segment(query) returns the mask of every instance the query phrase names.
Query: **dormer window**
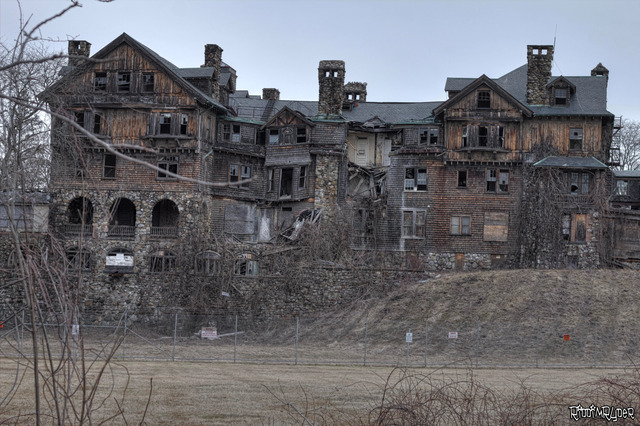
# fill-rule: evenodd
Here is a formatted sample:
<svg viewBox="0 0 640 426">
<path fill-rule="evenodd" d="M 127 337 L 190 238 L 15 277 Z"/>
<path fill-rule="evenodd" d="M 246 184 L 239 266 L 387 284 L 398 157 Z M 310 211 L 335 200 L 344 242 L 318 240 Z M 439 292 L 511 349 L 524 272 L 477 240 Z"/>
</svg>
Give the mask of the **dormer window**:
<svg viewBox="0 0 640 426">
<path fill-rule="evenodd" d="M 306 143 L 307 141 L 307 129 L 304 127 L 298 127 L 297 129 L 296 142 L 299 143 Z"/>
<path fill-rule="evenodd" d="M 563 106 L 568 105 L 568 90 L 564 88 L 557 88 L 555 89 L 554 90 L 554 104 L 557 105 L 561 105 Z"/>
<path fill-rule="evenodd" d="M 478 92 L 477 104 L 477 108 L 480 109 L 489 109 L 491 106 L 491 98 L 490 91 L 483 90 Z"/>
</svg>

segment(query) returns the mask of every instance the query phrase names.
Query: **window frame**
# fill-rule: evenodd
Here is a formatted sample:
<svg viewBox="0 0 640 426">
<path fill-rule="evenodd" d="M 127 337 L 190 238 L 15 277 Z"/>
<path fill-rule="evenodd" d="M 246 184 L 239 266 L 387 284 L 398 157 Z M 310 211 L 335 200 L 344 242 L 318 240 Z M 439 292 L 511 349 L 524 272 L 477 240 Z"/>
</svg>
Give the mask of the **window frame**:
<svg viewBox="0 0 640 426">
<path fill-rule="evenodd" d="M 65 250 L 66 264 L 66 269 L 69 271 L 78 272 L 86 272 L 91 271 L 92 267 L 92 256 L 90 251 L 86 249 L 80 249 L 77 247 L 73 247 Z"/>
<path fill-rule="evenodd" d="M 158 135 L 172 135 L 172 113 L 163 112 L 158 114 Z"/>
<path fill-rule="evenodd" d="M 251 166 L 240 164 L 229 164 L 228 173 L 228 183 L 231 184 L 244 181 L 251 179 Z M 249 189 L 249 182 L 242 182 L 244 183 L 233 185 L 236 187 L 242 189 Z"/>
<path fill-rule="evenodd" d="M 155 90 L 155 74 L 150 72 L 143 72 L 141 75 L 141 93 L 153 93 Z"/>
<path fill-rule="evenodd" d="M 452 215 L 450 221 L 450 235 L 463 236 L 471 236 L 471 215 Z"/>
<path fill-rule="evenodd" d="M 401 237 L 404 239 L 426 239 L 426 233 L 427 211 L 424 209 L 401 209 Z"/>
<path fill-rule="evenodd" d="M 116 91 L 119 93 L 124 93 L 131 92 L 132 86 L 132 75 L 131 71 L 118 71 L 116 74 Z"/>
<path fill-rule="evenodd" d="M 628 190 L 629 184 L 628 186 L 629 181 L 625 179 L 616 179 L 615 183 L 616 182 L 614 191 L 614 195 L 619 196 L 628 196 Z"/>
<path fill-rule="evenodd" d="M 491 91 L 489 90 L 478 90 L 477 95 L 477 109 L 490 109 L 491 107 Z"/>
<path fill-rule="evenodd" d="M 584 137 L 583 136 L 583 127 L 573 127 L 569 129 L 569 151 L 578 152 L 583 150 Z M 575 145 L 579 145 L 579 147 L 573 146 Z"/>
<path fill-rule="evenodd" d="M 179 122 L 180 130 L 180 135 L 182 135 L 186 136 L 188 133 L 189 115 L 181 112 L 180 117 L 180 124 Z"/>
<path fill-rule="evenodd" d="M 104 153 L 103 156 L 102 179 L 116 179 L 117 175 L 117 155 L 110 153 Z M 110 160 L 108 165 L 107 162 L 108 158 Z"/>
<path fill-rule="evenodd" d="M 466 170 L 458 170 L 457 173 L 457 188 L 467 188 L 468 176 L 468 171 Z"/>
<path fill-rule="evenodd" d="M 205 276 L 217 276 L 221 274 L 222 270 L 222 256 L 218 253 L 214 251 L 208 250 L 199 253 L 196 255 L 194 269 L 196 275 Z"/>
<path fill-rule="evenodd" d="M 93 91 L 96 92 L 105 92 L 107 89 L 108 80 L 108 76 L 107 72 L 94 72 L 93 87 Z"/>
<path fill-rule="evenodd" d="M 171 173 L 178 174 L 179 166 L 179 156 L 175 155 L 166 155 L 162 156 L 159 156 L 157 160 L 157 167 L 162 169 Z M 160 180 L 177 180 L 177 178 L 166 174 L 158 170 L 157 171 L 156 178 Z"/>
<path fill-rule="evenodd" d="M 428 171 L 427 167 L 412 166 L 414 167 L 405 167 L 404 172 L 404 192 L 424 192 L 428 191 Z M 425 182 L 421 183 L 420 174 L 424 174 L 424 181 Z M 412 177 L 408 177 L 410 171 L 412 171 Z M 409 186 L 410 182 L 412 184 Z"/>
<path fill-rule="evenodd" d="M 165 273 L 174 273 L 178 272 L 177 269 L 178 263 L 177 261 L 178 257 L 175 252 L 170 250 L 162 249 L 155 251 L 148 256 L 148 273 L 156 274 Z"/>
<path fill-rule="evenodd" d="M 300 166 L 299 170 L 298 183 L 298 188 L 299 190 L 304 189 L 306 188 L 307 176 L 307 165 L 302 165 L 304 166 Z"/>
<path fill-rule="evenodd" d="M 487 193 L 505 194 L 509 193 L 510 170 L 506 169 L 494 168 L 486 168 L 485 179 L 486 185 L 485 189 Z"/>
<path fill-rule="evenodd" d="M 558 106 L 567 107 L 569 104 L 569 98 L 570 96 L 569 89 L 564 87 L 557 87 L 559 88 L 554 87 L 553 92 L 554 105 Z"/>
<path fill-rule="evenodd" d="M 259 275 L 259 261 L 253 253 L 244 253 L 238 257 L 234 263 L 234 276 L 240 276 L 253 277 Z"/>
</svg>

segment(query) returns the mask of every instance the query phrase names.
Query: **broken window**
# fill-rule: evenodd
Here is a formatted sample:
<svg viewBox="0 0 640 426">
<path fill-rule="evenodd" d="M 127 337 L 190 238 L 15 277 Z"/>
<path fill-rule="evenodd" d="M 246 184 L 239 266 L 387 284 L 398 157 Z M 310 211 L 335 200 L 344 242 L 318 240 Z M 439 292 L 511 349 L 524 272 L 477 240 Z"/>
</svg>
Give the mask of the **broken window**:
<svg viewBox="0 0 640 426">
<path fill-rule="evenodd" d="M 114 179 L 116 178 L 116 155 L 109 153 L 105 153 L 103 157 L 103 178 Z"/>
<path fill-rule="evenodd" d="M 565 173 L 565 179 L 567 180 L 569 187 L 569 193 L 576 196 L 579 195 L 588 195 L 589 191 L 590 183 L 592 177 L 590 173 L 582 172 L 573 172 L 569 173 Z"/>
<path fill-rule="evenodd" d="M 155 204 L 152 212 L 151 235 L 155 237 L 164 238 L 173 238 L 177 236 L 179 221 L 179 210 L 176 204 L 172 201 L 168 199 L 163 199 Z"/>
<path fill-rule="evenodd" d="M 107 73 L 105 72 L 96 72 L 94 75 L 94 91 L 105 91 L 107 87 Z"/>
<path fill-rule="evenodd" d="M 451 216 L 451 235 L 470 235 L 470 216 Z"/>
<path fill-rule="evenodd" d="M 429 143 L 432 145 L 437 145 L 438 143 L 439 129 L 435 128 L 431 128 L 429 131 Z"/>
<path fill-rule="evenodd" d="M 221 270 L 221 257 L 218 253 L 211 251 L 205 251 L 197 255 L 195 265 L 196 273 L 200 275 L 211 276 L 216 276 L 220 274 Z"/>
<path fill-rule="evenodd" d="M 237 187 L 242 188 L 249 188 L 249 183 L 248 181 L 251 177 L 251 170 L 250 166 L 230 164 L 229 169 L 229 183 L 242 182 L 239 186 L 238 184 Z"/>
<path fill-rule="evenodd" d="M 117 74 L 117 78 L 116 82 L 117 86 L 117 91 L 120 92 L 129 92 L 131 87 L 131 73 L 129 72 L 118 72 Z"/>
<path fill-rule="evenodd" d="M 404 210 L 402 213 L 402 238 L 424 238 L 426 233 L 426 211 L 422 210 Z"/>
<path fill-rule="evenodd" d="M 464 126 L 462 130 L 462 147 L 467 147 L 468 145 L 468 126 Z"/>
<path fill-rule="evenodd" d="M 244 276 L 254 276 L 258 275 L 258 261 L 252 253 L 246 253 L 242 255 L 236 261 L 234 267 L 234 274 Z"/>
<path fill-rule="evenodd" d="M 306 127 L 298 127 L 297 129 L 296 142 L 299 143 L 306 143 L 307 141 L 307 131 Z"/>
<path fill-rule="evenodd" d="M 171 132 L 171 114 L 169 113 L 161 113 L 159 116 L 159 133 L 162 134 L 170 134 Z"/>
<path fill-rule="evenodd" d="M 96 134 L 102 134 L 102 118 L 100 114 L 94 114 L 93 133 Z"/>
<path fill-rule="evenodd" d="M 142 73 L 142 92 L 148 93 L 149 92 L 153 92 L 154 90 L 154 74 L 152 73 Z"/>
<path fill-rule="evenodd" d="M 268 182 L 267 180 L 268 185 L 267 190 L 268 192 L 272 192 L 275 191 L 275 170 L 273 169 L 269 169 L 268 172 Z"/>
<path fill-rule="evenodd" d="M 68 223 L 65 227 L 65 232 L 75 234 L 79 234 L 85 232 L 90 232 L 93 216 L 93 207 L 91 201 L 84 197 L 77 197 L 70 202 L 67 211 Z"/>
<path fill-rule="evenodd" d="M 188 115 L 186 114 L 181 114 L 180 130 L 180 134 L 183 135 L 187 135 L 188 127 Z"/>
<path fill-rule="evenodd" d="M 628 181 L 624 180 L 616 180 L 616 182 L 615 195 L 624 196 L 628 195 Z"/>
<path fill-rule="evenodd" d="M 281 170 L 280 191 L 280 197 L 282 198 L 287 197 L 291 197 L 292 193 L 293 172 L 293 168 L 285 168 Z"/>
<path fill-rule="evenodd" d="M 566 214 L 562 216 L 562 235 L 564 240 L 570 240 L 571 230 L 571 216 L 568 214 Z"/>
<path fill-rule="evenodd" d="M 66 250 L 67 269 L 71 271 L 87 271 L 91 269 L 91 253 L 85 249 L 81 250 L 76 247 Z"/>
<path fill-rule="evenodd" d="M 237 143 L 241 142 L 241 129 L 240 125 L 235 124 L 231 126 L 232 130 L 231 141 Z"/>
<path fill-rule="evenodd" d="M 269 138 L 268 140 L 269 144 L 278 144 L 279 142 L 279 130 L 277 129 L 270 129 L 269 132 Z"/>
<path fill-rule="evenodd" d="M 478 146 L 483 147 L 484 147 L 488 146 L 488 127 L 486 126 L 479 126 L 478 129 Z"/>
<path fill-rule="evenodd" d="M 477 104 L 477 108 L 482 109 L 487 109 L 491 107 L 491 98 L 490 91 L 482 90 L 478 92 Z"/>
<path fill-rule="evenodd" d="M 460 188 L 466 187 L 467 185 L 467 171 L 465 170 L 460 170 L 462 171 L 458 171 L 457 186 Z"/>
<path fill-rule="evenodd" d="M 486 174 L 486 184 L 487 182 L 486 191 L 491 192 L 504 193 L 508 192 L 509 182 L 509 170 L 487 169 Z"/>
<path fill-rule="evenodd" d="M 404 187 L 405 191 L 427 191 L 427 168 L 406 168 L 405 171 Z"/>
<path fill-rule="evenodd" d="M 583 136 L 583 132 L 582 128 L 571 128 L 570 131 L 569 150 L 576 151 L 581 151 L 582 149 Z"/>
<path fill-rule="evenodd" d="M 498 147 L 502 148 L 506 147 L 505 146 L 504 127 L 500 126 L 498 128 Z"/>
<path fill-rule="evenodd" d="M 75 112 L 74 114 L 75 118 L 75 122 L 81 127 L 84 128 L 85 126 L 85 115 L 84 111 L 80 111 L 82 112 Z"/>
<path fill-rule="evenodd" d="M 176 272 L 177 268 L 177 258 L 176 254 L 171 251 L 167 250 L 159 250 L 149 256 L 149 267 L 148 271 L 154 273 Z"/>
<path fill-rule="evenodd" d="M 419 143 L 422 144 L 427 144 L 429 140 L 429 130 L 428 128 L 424 128 L 419 130 Z"/>
<path fill-rule="evenodd" d="M 179 156 L 162 156 L 158 158 L 158 167 L 163 170 L 167 171 L 171 173 L 178 174 L 178 170 Z M 171 176 L 163 172 L 158 170 L 157 173 L 157 179 L 177 179 L 173 176 Z"/>
<path fill-rule="evenodd" d="M 568 90 L 563 88 L 557 88 L 555 89 L 554 90 L 554 104 L 557 105 L 563 105 L 563 106 L 568 104 Z"/>
<path fill-rule="evenodd" d="M 301 166 L 300 168 L 299 175 L 298 189 L 303 189 L 306 187 L 307 167 L 308 166 Z"/>
</svg>

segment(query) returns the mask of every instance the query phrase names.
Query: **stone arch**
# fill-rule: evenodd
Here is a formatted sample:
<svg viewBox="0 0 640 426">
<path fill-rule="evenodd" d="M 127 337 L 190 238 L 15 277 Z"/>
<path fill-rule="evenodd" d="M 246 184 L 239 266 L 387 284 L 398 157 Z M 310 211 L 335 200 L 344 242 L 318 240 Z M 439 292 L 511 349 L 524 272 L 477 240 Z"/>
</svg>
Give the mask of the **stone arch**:
<svg viewBox="0 0 640 426">
<path fill-rule="evenodd" d="M 94 215 L 94 210 L 92 202 L 87 197 L 79 196 L 72 199 L 67 206 L 66 218 L 66 222 L 64 225 L 64 230 L 65 234 L 70 235 L 91 234 Z"/>
<path fill-rule="evenodd" d="M 120 197 L 116 199 L 111 206 L 110 211 L 108 237 L 115 237 L 130 238 L 135 236 L 136 214 L 136 208 L 133 202 L 127 198 Z"/>
<path fill-rule="evenodd" d="M 162 199 L 155 204 L 152 211 L 152 220 L 151 235 L 157 237 L 172 238 L 177 237 L 178 233 L 179 215 L 179 210 L 177 205 L 172 200 L 166 199 Z"/>
</svg>

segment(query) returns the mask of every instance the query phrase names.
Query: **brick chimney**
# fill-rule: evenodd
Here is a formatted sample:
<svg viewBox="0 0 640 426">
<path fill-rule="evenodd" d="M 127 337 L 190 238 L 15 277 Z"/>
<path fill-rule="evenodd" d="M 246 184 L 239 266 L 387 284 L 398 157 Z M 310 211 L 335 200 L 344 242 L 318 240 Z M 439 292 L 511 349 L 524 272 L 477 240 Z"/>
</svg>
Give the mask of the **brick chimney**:
<svg viewBox="0 0 640 426">
<path fill-rule="evenodd" d="M 598 64 L 595 68 L 591 70 L 591 76 L 601 76 L 606 78 L 607 84 L 608 82 L 609 74 L 609 70 L 600 63 L 598 63 Z"/>
<path fill-rule="evenodd" d="M 212 97 L 217 100 L 220 100 L 219 84 L 221 71 L 222 57 L 222 51 L 224 50 L 215 44 L 205 44 L 204 65 L 201 67 L 210 67 L 215 69 L 212 84 Z"/>
<path fill-rule="evenodd" d="M 527 74 L 527 103 L 535 105 L 549 105 L 549 95 L 546 86 L 551 77 L 551 73 L 554 49 L 552 45 L 527 45 L 527 52 L 528 67 Z"/>
<path fill-rule="evenodd" d="M 78 66 L 83 63 L 83 57 L 87 59 L 90 55 L 90 51 L 91 43 L 83 40 L 68 40 L 68 66 Z"/>
<path fill-rule="evenodd" d="M 263 88 L 263 93 L 262 98 L 266 100 L 279 100 L 280 98 L 280 92 L 278 89 L 274 88 Z"/>
<path fill-rule="evenodd" d="M 327 116 L 334 115 L 340 115 L 342 110 L 342 106 L 344 99 L 345 62 L 340 60 L 324 60 L 319 63 L 318 73 L 319 85 L 319 91 L 318 114 Z"/>
</svg>

